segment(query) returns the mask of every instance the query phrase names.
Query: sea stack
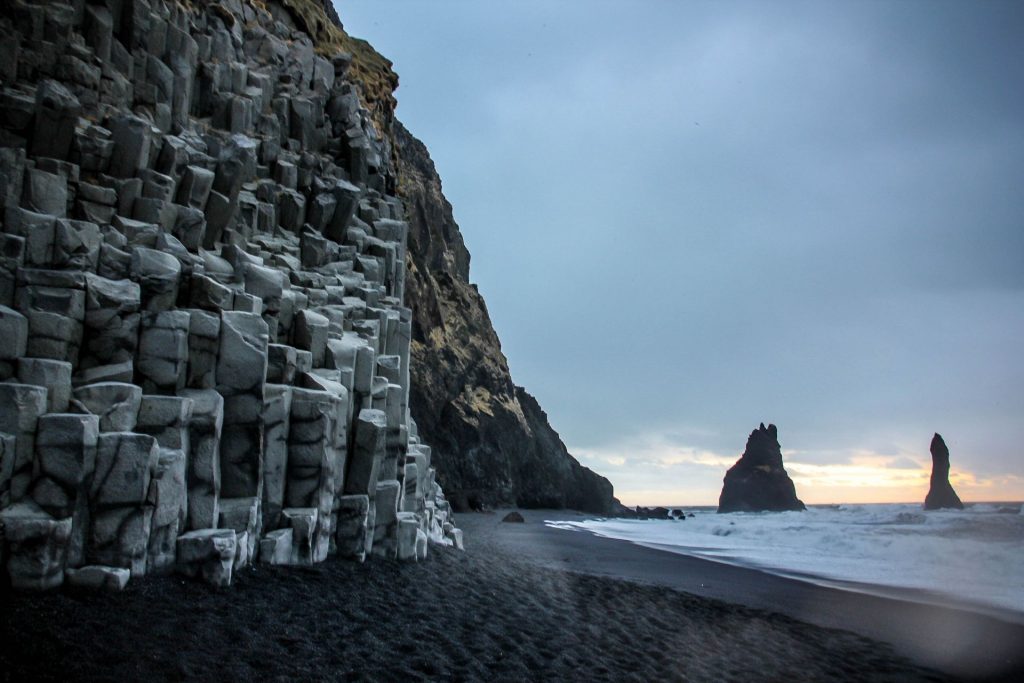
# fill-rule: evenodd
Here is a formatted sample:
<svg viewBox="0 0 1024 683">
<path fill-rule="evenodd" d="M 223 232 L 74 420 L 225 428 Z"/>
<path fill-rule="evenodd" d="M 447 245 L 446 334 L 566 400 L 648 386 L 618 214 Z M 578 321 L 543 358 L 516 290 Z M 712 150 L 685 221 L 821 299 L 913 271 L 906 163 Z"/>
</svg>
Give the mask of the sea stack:
<svg viewBox="0 0 1024 683">
<path fill-rule="evenodd" d="M 949 451 L 941 435 L 935 433 L 931 442 L 930 449 L 933 464 L 930 483 L 930 488 L 925 500 L 924 509 L 929 510 L 948 508 L 963 509 L 963 504 L 949 482 L 949 472 L 950 466 Z"/>
<path fill-rule="evenodd" d="M 749 436 L 744 453 L 732 468 L 726 473 L 719 503 L 718 513 L 739 512 L 806 510 L 805 505 L 796 497 L 795 486 L 783 466 L 781 449 L 777 437 L 777 427 L 770 423 L 767 428 L 762 422 Z"/>
</svg>

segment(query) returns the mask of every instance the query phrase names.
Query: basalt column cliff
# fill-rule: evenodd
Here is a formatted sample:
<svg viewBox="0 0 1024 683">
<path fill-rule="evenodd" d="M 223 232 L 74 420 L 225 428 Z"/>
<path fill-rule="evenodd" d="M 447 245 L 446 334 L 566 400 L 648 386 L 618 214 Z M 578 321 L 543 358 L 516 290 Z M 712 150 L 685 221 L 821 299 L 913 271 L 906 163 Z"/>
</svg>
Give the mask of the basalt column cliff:
<svg viewBox="0 0 1024 683">
<path fill-rule="evenodd" d="M 428 540 L 461 546 L 441 484 L 451 489 L 460 504 L 512 503 L 608 510 L 612 486 L 571 459 L 534 400 L 513 384 L 482 300 L 468 281 L 468 257 L 425 149 L 394 120 L 396 78 L 383 56 L 345 34 L 329 4 L 312 0 L 194 3 L 149 0 L 11 0 L 0 12 L 0 564 L 17 587 L 44 588 L 67 582 L 118 588 L 131 576 L 177 571 L 223 585 L 246 563 L 309 564 L 329 555 L 423 558 Z"/>
<path fill-rule="evenodd" d="M 424 558 L 429 544 L 462 545 L 430 459 L 409 412 L 412 311 L 404 305 L 408 230 L 387 134 L 395 80 L 382 58 L 340 32 L 316 2 L 192 3 L 123 0 L 58 2 L 11 0 L 0 15 L 0 537 L 0 567 L 15 588 L 52 588 L 65 582 L 118 589 L 132 576 L 176 571 L 224 586 L 247 563 L 311 564 L 333 553 L 346 557 Z"/>
</svg>

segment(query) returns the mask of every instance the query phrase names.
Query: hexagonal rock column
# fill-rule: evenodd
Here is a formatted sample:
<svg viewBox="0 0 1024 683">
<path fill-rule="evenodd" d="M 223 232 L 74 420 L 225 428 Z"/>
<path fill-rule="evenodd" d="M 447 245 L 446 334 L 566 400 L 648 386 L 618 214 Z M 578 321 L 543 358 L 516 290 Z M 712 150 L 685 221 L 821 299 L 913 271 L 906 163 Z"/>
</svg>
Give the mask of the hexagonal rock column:
<svg viewBox="0 0 1024 683">
<path fill-rule="evenodd" d="M 337 501 L 338 505 L 337 522 L 335 535 L 337 552 L 343 558 L 355 559 L 360 562 L 364 561 L 368 543 L 367 536 L 370 535 L 372 540 L 372 532 L 368 530 L 368 525 L 370 502 L 369 496 L 364 494 L 340 496 Z"/>
<path fill-rule="evenodd" d="M 99 432 L 129 432 L 135 429 L 142 398 L 142 389 L 136 385 L 119 382 L 103 382 L 83 386 L 73 389 L 71 410 L 97 415 L 99 419 Z"/>
<path fill-rule="evenodd" d="M 122 432 L 100 433 L 97 444 L 96 467 L 90 494 L 90 507 L 92 523 L 87 546 L 86 556 L 91 563 L 128 568 L 134 577 L 144 575 L 146 571 L 148 546 L 153 514 L 149 491 L 152 474 L 158 464 L 159 448 L 155 439 L 148 435 Z"/>
<path fill-rule="evenodd" d="M 89 517 L 88 490 L 94 471 L 100 419 L 93 415 L 71 414 L 45 414 L 38 419 L 35 444 L 36 454 L 31 497 L 43 510 L 56 519 L 72 518 L 73 524 L 68 546 L 67 564 L 73 567 L 83 564 Z"/>
<path fill-rule="evenodd" d="M 17 379 L 24 384 L 33 385 L 47 388 L 47 412 L 56 413 L 62 413 L 67 411 L 71 392 L 71 384 L 72 366 L 68 362 L 49 359 L 31 358 L 20 358 L 18 362 Z"/>
<path fill-rule="evenodd" d="M 229 529 L 202 529 L 186 533 L 177 539 L 177 572 L 194 578 L 200 577 L 209 584 L 220 587 L 231 586 L 236 549 L 236 533 Z"/>
<path fill-rule="evenodd" d="M 18 286 L 15 296 L 16 308 L 27 318 L 29 325 L 29 334 L 26 352 L 30 357 L 43 358 L 66 361 L 77 365 L 83 333 L 83 323 L 85 315 L 85 277 L 79 272 L 24 269 L 18 269 Z"/>
<path fill-rule="evenodd" d="M 86 272 L 86 306 L 84 322 L 83 345 L 78 370 L 84 370 L 98 366 L 113 365 L 133 361 L 138 343 L 138 331 L 140 320 L 141 295 L 139 285 L 129 280 L 112 280 Z"/>
<path fill-rule="evenodd" d="M 325 391 L 293 388 L 288 443 L 287 478 L 285 490 L 285 505 L 289 508 L 313 508 L 318 512 L 316 528 L 312 537 L 311 556 L 314 561 L 322 561 L 329 549 L 331 532 L 331 516 L 335 498 L 337 472 L 334 446 L 335 420 L 339 398 Z"/>
<path fill-rule="evenodd" d="M 401 489 L 401 484 L 395 480 L 380 481 L 376 486 L 376 494 L 374 503 L 376 512 L 374 525 L 372 555 L 394 560 L 398 552 L 398 501 Z"/>
<path fill-rule="evenodd" d="M 35 439 L 38 418 L 46 412 L 47 396 L 47 388 L 29 385 L 8 383 L 0 383 L 0 432 L 12 435 L 16 440 L 14 457 L 10 475 L 6 484 L 0 476 L 0 497 L 6 489 L 12 503 L 19 501 L 26 495 L 32 476 L 32 464 L 34 459 Z"/>
<path fill-rule="evenodd" d="M 258 314 L 231 311 L 222 313 L 216 378 L 218 392 L 224 396 L 224 418 L 221 445 L 221 496 L 232 498 L 260 496 L 263 464 L 263 420 L 264 388 L 267 365 L 268 327 Z"/>
<path fill-rule="evenodd" d="M 237 540 L 235 562 L 236 568 L 251 563 L 255 558 L 262 526 L 261 506 L 259 497 L 249 497 L 245 498 L 221 498 L 220 503 L 220 515 L 218 528 L 235 530 Z"/>
<path fill-rule="evenodd" d="M 151 479 L 148 500 L 153 507 L 151 526 L 147 547 L 147 573 L 166 574 L 173 572 L 176 559 L 176 543 L 178 535 L 184 530 L 187 512 L 186 453 L 179 448 L 162 448 L 159 451 L 157 463 Z"/>
<path fill-rule="evenodd" d="M 186 528 L 193 530 L 215 528 L 219 518 L 220 474 L 220 447 L 224 414 L 224 398 L 214 389 L 197 390 L 188 389 L 182 392 L 182 396 L 193 400 L 192 418 L 189 427 L 189 453 L 187 466 L 188 508 Z"/>
<path fill-rule="evenodd" d="M 7 549 L 6 568 L 13 588 L 25 590 L 45 590 L 58 587 L 63 583 L 68 543 L 72 528 L 72 518 L 54 520 L 32 502 L 16 504 L 0 512 L 0 525 L 4 530 Z"/>
<path fill-rule="evenodd" d="M 135 366 L 138 383 L 146 393 L 172 395 L 184 388 L 189 357 L 188 342 L 189 338 L 190 318 L 189 312 L 182 310 L 147 313 L 142 317 L 137 360 Z"/>
<path fill-rule="evenodd" d="M 0 381 L 14 377 L 17 361 L 25 355 L 28 336 L 28 319 L 20 313 L 0 304 L 0 337 L 5 341 L 0 346 Z"/>
<path fill-rule="evenodd" d="M 266 384 L 265 389 L 264 414 L 264 470 L 262 511 L 263 515 L 263 528 L 268 529 L 277 529 L 281 512 L 284 507 L 284 500 L 287 475 L 292 387 L 275 384 Z"/>
<path fill-rule="evenodd" d="M 354 425 L 353 449 L 349 459 L 344 488 L 345 494 L 364 494 L 374 498 L 379 472 L 385 454 L 386 442 L 387 418 L 385 413 L 379 410 L 365 409 L 360 411 Z"/>
</svg>

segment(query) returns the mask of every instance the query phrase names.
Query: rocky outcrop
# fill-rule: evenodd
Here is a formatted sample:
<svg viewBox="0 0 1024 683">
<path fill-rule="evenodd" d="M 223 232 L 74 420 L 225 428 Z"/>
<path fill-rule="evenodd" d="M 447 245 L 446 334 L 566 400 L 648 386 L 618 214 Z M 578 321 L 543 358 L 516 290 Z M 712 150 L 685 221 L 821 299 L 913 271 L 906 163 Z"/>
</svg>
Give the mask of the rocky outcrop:
<svg viewBox="0 0 1024 683">
<path fill-rule="evenodd" d="M 766 428 L 763 423 L 751 433 L 742 456 L 726 473 L 718 507 L 718 513 L 741 512 L 805 510 L 805 506 L 796 496 L 795 487 L 783 465 L 781 449 L 778 441 L 776 425 L 771 424 Z"/>
<path fill-rule="evenodd" d="M 470 258 L 426 147 L 396 121 L 394 128 L 395 146 L 399 172 L 399 190 L 409 213 L 409 271 L 405 301 L 413 308 L 412 375 L 411 408 L 424 438 L 432 444 L 439 477 L 456 509 L 501 506 L 572 508 L 606 515 L 613 510 L 613 489 L 609 481 L 582 466 L 571 456 L 534 397 L 513 382 L 484 301 L 475 286 L 469 283 Z"/>
<path fill-rule="evenodd" d="M 948 508 L 963 509 L 963 504 L 953 488 L 949 481 L 950 459 L 949 451 L 943 439 L 939 434 L 935 433 L 930 445 L 930 451 L 932 459 L 932 470 L 930 480 L 930 487 L 924 503 L 924 510 L 930 510 Z"/>
<path fill-rule="evenodd" d="M 350 40 L 312 0 L 183 4 L 153 0 L 74 2 L 11 0 L 0 15 L 0 430 L 0 564 L 15 587 L 52 588 L 65 582 L 120 590 L 128 577 L 175 571 L 225 586 L 248 563 L 312 564 L 329 556 L 423 559 L 428 543 L 462 546 L 431 457 L 410 414 L 413 312 L 404 305 L 409 225 L 399 196 L 387 125 L 395 79 L 379 54 Z M 349 71 L 377 73 L 376 79 L 354 80 Z"/>
</svg>

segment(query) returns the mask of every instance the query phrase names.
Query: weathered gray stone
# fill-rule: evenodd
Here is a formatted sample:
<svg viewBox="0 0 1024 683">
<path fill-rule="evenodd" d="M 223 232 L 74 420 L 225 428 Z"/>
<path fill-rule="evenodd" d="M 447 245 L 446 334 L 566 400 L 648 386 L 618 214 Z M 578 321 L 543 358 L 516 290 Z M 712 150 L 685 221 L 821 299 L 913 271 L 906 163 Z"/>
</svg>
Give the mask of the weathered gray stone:
<svg viewBox="0 0 1024 683">
<path fill-rule="evenodd" d="M 147 570 L 148 548 L 154 509 L 149 494 L 152 475 L 158 464 L 159 448 L 154 438 L 140 433 L 100 433 L 97 443 L 96 466 L 90 494 L 91 524 L 85 557 L 92 563 L 129 568 L 133 576 L 143 576 Z"/>
<path fill-rule="evenodd" d="M 223 312 L 221 319 L 221 337 L 216 375 L 218 391 L 224 396 L 224 425 L 221 446 L 222 495 L 231 498 L 258 496 L 262 478 L 263 456 L 263 419 L 264 387 L 267 365 L 268 330 L 266 324 L 259 315 L 239 312 Z"/>
<path fill-rule="evenodd" d="M 184 531 L 187 513 L 186 452 L 178 448 L 168 448 L 164 447 L 159 449 L 159 454 L 150 485 L 149 502 L 153 507 L 151 527 L 147 549 L 147 573 L 162 574 L 171 573 L 175 567 L 177 537 Z"/>
<path fill-rule="evenodd" d="M 332 521 L 331 516 L 338 484 L 337 477 L 341 476 L 336 445 L 336 434 L 339 403 L 340 399 L 328 392 L 294 388 L 292 392 L 292 399 L 288 440 L 287 483 L 285 491 L 285 505 L 294 508 L 315 508 L 319 514 L 315 542 L 318 555 L 329 547 Z"/>
<path fill-rule="evenodd" d="M 323 367 L 328 334 L 329 321 L 326 317 L 309 310 L 303 310 L 296 313 L 293 334 L 293 343 L 296 348 L 311 351 L 313 367 Z"/>
<path fill-rule="evenodd" d="M 138 329 L 140 321 L 141 291 L 138 284 L 125 279 L 113 280 L 87 272 L 86 277 L 86 308 L 84 320 L 83 341 L 80 369 L 133 361 L 138 343 Z"/>
<path fill-rule="evenodd" d="M 183 396 L 144 395 L 140 404 L 135 431 L 153 436 L 161 448 L 189 451 L 189 429 L 194 407 L 193 399 Z"/>
<path fill-rule="evenodd" d="M 84 560 L 86 537 L 89 521 L 88 489 L 94 471 L 98 436 L 98 418 L 91 415 L 50 413 L 42 416 L 38 419 L 35 446 L 36 451 L 31 496 L 35 503 L 55 519 L 73 518 L 73 525 L 67 552 L 68 566 L 80 566 Z"/>
<path fill-rule="evenodd" d="M 4 343 L 0 344 L 0 381 L 8 379 L 14 375 L 17 360 L 25 355 L 28 336 L 28 322 L 27 318 L 11 308 L 0 305 L 0 339 L 4 339 Z"/>
<path fill-rule="evenodd" d="M 264 441 L 263 512 L 263 528 L 276 529 L 284 505 L 288 468 L 290 414 L 292 399 L 292 387 L 268 383 L 265 388 L 264 413 Z"/>
<path fill-rule="evenodd" d="M 214 528 L 219 519 L 220 473 L 220 445 L 224 415 L 224 398 L 213 389 L 198 390 L 186 389 L 181 394 L 193 400 L 193 411 L 189 429 L 189 439 L 190 443 L 187 478 L 188 486 L 188 517 L 187 528 L 192 529 Z"/>
<path fill-rule="evenodd" d="M 417 533 L 422 533 L 419 527 L 419 522 L 414 513 L 408 512 L 399 512 L 397 515 L 397 558 L 402 561 L 413 561 L 417 560 Z"/>
<path fill-rule="evenodd" d="M 213 185 L 214 175 L 213 171 L 196 166 L 187 166 L 177 190 L 177 203 L 200 210 L 204 210 Z"/>
<path fill-rule="evenodd" d="M 72 587 L 82 589 L 115 593 L 123 591 L 132 575 L 128 569 L 98 565 L 89 565 L 78 568 L 66 568 L 65 573 L 65 583 Z"/>
<path fill-rule="evenodd" d="M 148 167 L 152 133 L 150 124 L 143 119 L 132 115 L 122 115 L 116 117 L 109 122 L 108 126 L 112 134 L 114 145 L 109 166 L 110 175 L 121 178 L 130 178 L 136 176 L 139 171 Z"/>
<path fill-rule="evenodd" d="M 80 102 L 65 86 L 56 81 L 48 79 L 41 82 L 36 88 L 35 118 L 31 152 L 33 156 L 61 159 L 68 158 L 75 132 L 75 126 L 82 109 Z"/>
<path fill-rule="evenodd" d="M 282 384 L 291 384 L 295 381 L 296 367 L 296 349 L 290 346 L 277 344 L 268 344 L 268 359 L 267 382 Z"/>
<path fill-rule="evenodd" d="M 398 549 L 398 501 L 402 485 L 396 480 L 379 481 L 376 486 L 375 499 L 371 503 L 375 509 L 375 513 L 372 555 L 390 559 L 397 557 Z"/>
<path fill-rule="evenodd" d="M 42 387 L 10 383 L 0 383 L 0 432 L 12 435 L 16 438 L 15 455 L 8 486 L 11 502 L 19 502 L 26 494 L 31 480 L 35 448 L 35 436 L 39 417 L 46 412 L 47 390 Z"/>
<path fill-rule="evenodd" d="M 269 531 L 260 541 L 259 561 L 264 564 L 277 565 L 284 565 L 291 564 L 291 559 L 293 555 L 293 532 L 291 528 Z"/>
<path fill-rule="evenodd" d="M 30 271 L 22 268 L 19 272 L 19 283 L 16 295 L 16 308 L 27 318 L 29 325 L 29 338 L 26 352 L 28 356 L 66 361 L 76 366 L 81 344 L 85 311 L 85 294 L 82 288 L 36 284 L 49 281 L 38 276 L 56 271 Z M 60 283 L 55 277 L 52 282 Z"/>
<path fill-rule="evenodd" d="M 0 431 L 0 511 L 11 504 L 10 487 L 10 481 L 13 474 L 16 456 L 16 440 L 14 435 L 4 433 Z M 2 557 L 0 557 L 0 563 L 2 563 Z"/>
<path fill-rule="evenodd" d="M 73 400 L 72 407 L 82 412 L 86 412 L 99 416 L 99 432 L 129 432 L 135 429 L 137 419 L 142 397 L 142 387 L 120 382 L 102 382 L 74 388 L 72 394 Z"/>
<path fill-rule="evenodd" d="M 362 192 L 357 186 L 339 179 L 331 190 L 336 202 L 335 209 L 331 218 L 323 232 L 327 238 L 339 243 L 344 241 L 346 232 L 357 207 Z"/>
<path fill-rule="evenodd" d="M 4 218 L 4 231 L 12 235 L 19 236 L 25 239 L 22 260 L 27 267 L 47 267 L 52 263 L 54 235 L 56 220 L 54 216 L 38 213 L 14 206 L 9 206 L 5 209 Z"/>
<path fill-rule="evenodd" d="M 188 364 L 185 385 L 193 389 L 215 388 L 216 384 L 216 365 L 219 346 L 220 320 L 219 315 L 206 311 L 191 308 L 190 315 L 188 337 Z"/>
<path fill-rule="evenodd" d="M 56 521 L 32 503 L 23 503 L 14 505 L 0 512 L 0 528 L 3 528 L 7 550 L 6 568 L 12 588 L 23 590 L 48 590 L 58 587 L 63 584 L 68 542 L 71 534 L 72 522 L 71 518 Z"/>
<path fill-rule="evenodd" d="M 387 425 L 386 415 L 382 411 L 369 409 L 360 410 L 354 425 L 353 449 L 349 459 L 344 488 L 345 494 L 363 494 L 373 496 L 377 488 L 379 470 L 385 454 L 385 437 Z"/>
<path fill-rule="evenodd" d="M 249 497 L 245 498 L 221 498 L 220 503 L 220 514 L 217 527 L 231 529 L 235 531 L 240 544 L 244 541 L 244 548 L 240 545 L 236 551 L 236 559 L 239 552 L 250 562 L 255 559 L 262 526 L 261 504 L 259 497 Z"/>
<path fill-rule="evenodd" d="M 177 539 L 177 571 L 193 578 L 200 577 L 209 584 L 219 587 L 230 586 L 233 574 L 233 567 L 236 551 L 236 533 L 229 529 L 201 529 L 186 533 Z"/>
<path fill-rule="evenodd" d="M 173 395 L 185 386 L 189 358 L 188 345 L 190 325 L 190 316 L 186 309 L 145 313 L 142 318 L 137 361 L 135 365 L 140 384 L 146 393 Z"/>
<path fill-rule="evenodd" d="M 320 547 L 317 542 L 318 512 L 316 508 L 287 508 L 282 511 L 282 519 L 293 532 L 291 564 L 308 565 L 320 562 L 326 559 L 327 547 Z"/>
<path fill-rule="evenodd" d="M 22 358 L 18 360 L 17 380 L 22 384 L 33 385 L 47 388 L 47 412 L 63 412 L 67 410 L 71 392 L 71 364 L 67 362 L 48 359 Z"/>
<path fill-rule="evenodd" d="M 147 311 L 165 311 L 173 308 L 177 298 L 179 281 L 181 274 L 181 266 L 178 260 L 169 254 L 143 247 L 133 247 L 131 254 L 131 279 L 139 283 L 141 290 L 142 308 Z"/>
<path fill-rule="evenodd" d="M 367 528 L 369 514 L 370 502 L 369 496 L 364 495 L 347 495 L 338 497 L 338 506 L 336 536 L 336 545 L 338 553 L 341 557 L 355 559 L 361 562 L 365 559 L 367 543 L 367 533 L 372 537 L 372 531 Z"/>
</svg>

